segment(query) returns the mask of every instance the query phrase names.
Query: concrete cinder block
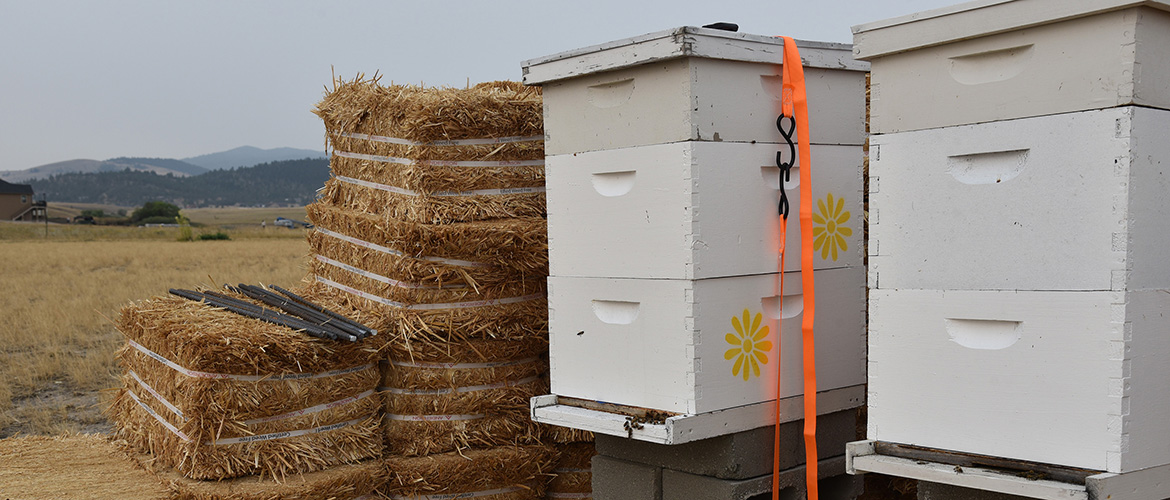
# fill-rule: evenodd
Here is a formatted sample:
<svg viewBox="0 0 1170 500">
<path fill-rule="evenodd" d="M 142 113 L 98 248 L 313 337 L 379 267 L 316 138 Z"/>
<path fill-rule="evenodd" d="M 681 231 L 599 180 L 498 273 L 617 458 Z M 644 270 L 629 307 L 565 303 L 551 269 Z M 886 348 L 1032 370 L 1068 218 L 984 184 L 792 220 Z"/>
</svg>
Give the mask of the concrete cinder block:
<svg viewBox="0 0 1170 500">
<path fill-rule="evenodd" d="M 923 481 L 918 481 L 918 500 L 1025 500 L 1027 497 L 962 487 L 953 485 Z"/>
<path fill-rule="evenodd" d="M 677 445 L 664 445 L 599 434 L 595 437 L 598 454 L 632 462 L 647 464 L 696 475 L 725 479 L 746 479 L 772 473 L 774 427 L 768 426 L 744 432 Z M 835 456 L 843 453 L 846 443 L 857 438 L 857 409 L 822 415 L 818 420 L 817 434 L 819 456 Z M 788 469 L 804 464 L 803 420 L 781 424 L 781 438 L 780 469 Z"/>
<path fill-rule="evenodd" d="M 772 473 L 748 479 L 723 479 L 664 469 L 662 477 L 663 500 L 696 500 L 700 499 L 723 500 L 753 500 L 770 499 L 772 488 Z M 819 497 L 826 500 L 851 500 L 862 492 L 862 477 L 844 474 L 844 456 L 838 456 L 819 461 L 818 478 Z M 805 481 L 806 468 L 802 465 L 780 471 L 779 484 L 781 491 L 780 498 L 786 500 L 804 500 L 807 496 Z"/>
<path fill-rule="evenodd" d="M 617 459 L 599 455 L 592 457 L 592 498 L 596 500 L 662 500 L 662 471 L 661 467 Z"/>
</svg>

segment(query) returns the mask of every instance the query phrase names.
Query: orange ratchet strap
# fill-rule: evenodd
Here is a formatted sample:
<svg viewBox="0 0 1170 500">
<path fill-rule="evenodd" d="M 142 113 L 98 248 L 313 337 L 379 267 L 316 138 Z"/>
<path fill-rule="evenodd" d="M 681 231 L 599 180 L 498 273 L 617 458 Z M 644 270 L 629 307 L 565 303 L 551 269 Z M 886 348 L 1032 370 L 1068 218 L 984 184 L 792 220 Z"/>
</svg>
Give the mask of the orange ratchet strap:
<svg viewBox="0 0 1170 500">
<path fill-rule="evenodd" d="M 783 55 L 782 118 L 786 116 L 794 120 L 799 149 L 799 174 L 800 202 L 799 215 L 801 238 L 801 273 L 804 301 L 802 324 L 803 358 L 804 432 L 807 500 L 818 500 L 818 467 L 816 440 L 816 386 L 814 325 L 815 315 L 815 288 L 813 266 L 814 260 L 811 179 L 811 156 L 810 149 L 807 98 L 802 63 L 795 41 L 789 37 L 781 37 L 783 41 Z M 780 409 L 781 394 L 780 377 L 780 363 L 777 364 L 776 413 L 776 429 L 774 446 L 772 499 L 779 500 Z M 786 233 L 786 207 L 783 203 L 781 208 L 784 212 L 780 218 L 780 246 L 779 251 L 781 312 L 783 301 L 783 279 Z M 778 127 L 787 140 L 791 138 L 791 128 L 786 134 L 778 119 Z M 778 346 L 782 343 L 778 324 Z M 783 190 L 784 175 L 782 171 L 780 184 Z"/>
</svg>

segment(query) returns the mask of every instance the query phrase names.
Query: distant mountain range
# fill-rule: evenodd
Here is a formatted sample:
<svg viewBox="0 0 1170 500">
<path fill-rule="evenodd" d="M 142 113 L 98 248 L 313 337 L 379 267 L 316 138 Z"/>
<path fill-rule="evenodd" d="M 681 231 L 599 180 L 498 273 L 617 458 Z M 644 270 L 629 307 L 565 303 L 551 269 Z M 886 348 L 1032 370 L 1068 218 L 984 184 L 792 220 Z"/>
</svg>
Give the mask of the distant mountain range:
<svg viewBox="0 0 1170 500">
<path fill-rule="evenodd" d="M 0 171 L 0 179 L 15 183 L 27 183 L 34 179 L 45 179 L 55 175 L 70 173 L 91 173 L 132 171 L 137 172 L 150 172 L 162 175 L 170 174 L 177 177 L 196 176 L 210 171 L 241 167 L 249 167 L 265 163 L 309 158 L 322 159 L 327 157 L 323 151 L 289 148 L 262 149 L 249 146 L 243 146 L 231 150 L 181 159 L 122 157 L 102 161 L 86 159 L 70 160 L 43 165 L 25 170 L 11 171 Z"/>
</svg>

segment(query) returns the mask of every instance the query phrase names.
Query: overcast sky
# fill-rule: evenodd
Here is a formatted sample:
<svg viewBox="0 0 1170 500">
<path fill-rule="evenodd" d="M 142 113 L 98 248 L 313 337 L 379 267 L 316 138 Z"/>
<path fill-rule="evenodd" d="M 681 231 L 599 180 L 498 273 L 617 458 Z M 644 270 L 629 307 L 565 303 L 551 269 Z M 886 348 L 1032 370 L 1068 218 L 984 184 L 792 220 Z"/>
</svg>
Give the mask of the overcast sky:
<svg viewBox="0 0 1170 500">
<path fill-rule="evenodd" d="M 105 159 L 121 156 L 184 158 L 249 145 L 262 148 L 289 147 L 323 150 L 323 126 L 310 111 L 331 81 L 331 71 L 350 79 L 359 72 L 384 74 L 384 81 L 457 86 L 489 80 L 521 79 L 521 61 L 567 50 L 675 27 L 725 21 L 739 23 L 741 32 L 851 43 L 850 26 L 954 4 L 956 0 L 659 1 L 609 0 L 352 1 L 290 0 L 242 1 L 0 0 L 0 170 L 17 170 L 69 159 Z"/>
</svg>

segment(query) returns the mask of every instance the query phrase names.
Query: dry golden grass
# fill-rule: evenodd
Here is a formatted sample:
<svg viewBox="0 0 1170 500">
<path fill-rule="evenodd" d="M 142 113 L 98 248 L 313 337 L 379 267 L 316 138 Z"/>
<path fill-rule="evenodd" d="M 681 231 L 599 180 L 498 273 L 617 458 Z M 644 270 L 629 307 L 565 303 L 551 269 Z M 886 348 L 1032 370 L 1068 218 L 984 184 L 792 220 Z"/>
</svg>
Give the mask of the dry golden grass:
<svg viewBox="0 0 1170 500">
<path fill-rule="evenodd" d="M 184 209 L 180 212 L 196 224 L 202 224 L 209 227 L 226 226 L 230 227 L 259 226 L 264 220 L 268 226 L 272 226 L 275 219 L 281 217 L 302 221 L 306 219 L 306 212 L 304 207 L 268 207 L 258 208 L 225 207 L 221 208 L 204 208 Z"/>
<path fill-rule="evenodd" d="M 0 223 L 0 273 L 4 284 L 0 307 L 5 316 L 0 324 L 0 438 L 16 433 L 55 434 L 73 430 L 102 430 L 105 423 L 96 407 L 97 391 L 117 385 L 113 351 L 124 341 L 106 318 L 115 318 L 119 308 L 127 302 L 167 293 L 167 288 L 226 282 L 271 283 L 293 287 L 304 275 L 308 247 L 302 230 L 271 228 L 246 233 L 230 232 L 233 241 L 176 242 L 177 228 L 164 229 L 50 225 L 50 236 L 45 238 L 43 225 Z"/>
</svg>

